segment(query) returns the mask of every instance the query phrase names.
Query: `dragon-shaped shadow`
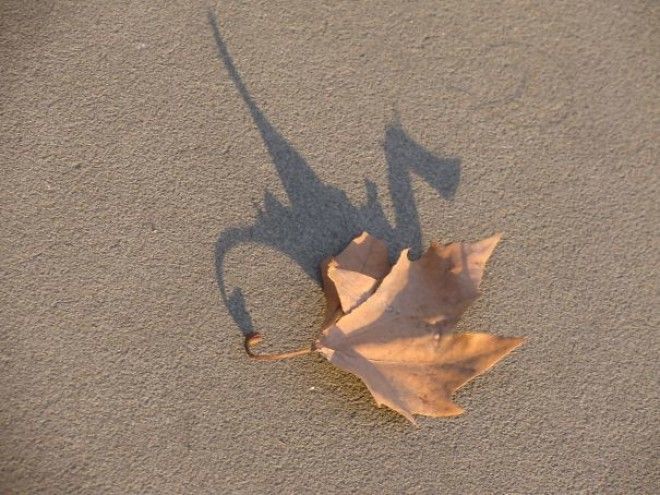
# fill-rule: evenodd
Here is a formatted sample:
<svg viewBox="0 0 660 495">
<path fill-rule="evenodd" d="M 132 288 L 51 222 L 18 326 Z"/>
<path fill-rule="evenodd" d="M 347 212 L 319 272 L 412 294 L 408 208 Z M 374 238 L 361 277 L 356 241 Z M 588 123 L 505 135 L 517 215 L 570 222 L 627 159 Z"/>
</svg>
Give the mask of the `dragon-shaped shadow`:
<svg viewBox="0 0 660 495">
<path fill-rule="evenodd" d="M 255 224 L 230 228 L 219 234 L 215 248 L 216 275 L 222 299 L 239 328 L 246 335 L 254 331 L 241 288 L 235 288 L 229 293 L 225 284 L 224 261 L 229 251 L 242 243 L 257 243 L 276 249 L 290 257 L 313 279 L 320 281 L 319 263 L 325 258 L 335 254 L 364 229 L 386 241 L 394 254 L 404 247 L 411 247 L 412 253 L 420 253 L 422 240 L 420 222 L 413 195 L 410 172 L 418 174 L 446 199 L 451 200 L 459 183 L 460 173 L 460 160 L 455 157 L 437 157 L 410 138 L 396 119 L 385 129 L 384 149 L 387 162 L 389 188 L 395 213 L 394 227 L 389 223 L 378 200 L 377 186 L 366 179 L 367 203 L 359 206 L 352 205 L 344 191 L 322 182 L 302 157 L 268 120 L 249 93 L 237 69 L 221 35 L 217 18 L 213 13 L 208 13 L 209 21 L 217 46 L 219 57 L 248 109 L 263 139 L 289 200 L 290 206 L 283 205 L 269 191 L 265 194 L 264 209 L 259 211 Z"/>
</svg>

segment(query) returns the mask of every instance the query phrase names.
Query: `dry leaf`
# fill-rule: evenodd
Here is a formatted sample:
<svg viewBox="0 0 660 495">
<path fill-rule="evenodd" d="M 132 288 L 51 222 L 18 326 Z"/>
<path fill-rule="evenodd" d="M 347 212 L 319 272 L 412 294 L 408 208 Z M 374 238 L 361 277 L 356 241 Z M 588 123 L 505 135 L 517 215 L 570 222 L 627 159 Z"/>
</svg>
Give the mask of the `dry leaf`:
<svg viewBox="0 0 660 495">
<path fill-rule="evenodd" d="M 327 300 L 326 322 L 321 336 L 313 347 L 335 365 L 360 377 L 379 405 L 385 405 L 398 412 L 414 423 L 414 414 L 433 416 L 456 416 L 464 411 L 451 400 L 451 395 L 460 387 L 489 368 L 522 343 L 522 337 L 505 338 L 483 333 L 451 333 L 467 306 L 478 297 L 485 264 L 499 240 L 499 235 L 474 243 L 433 244 L 419 260 L 411 261 L 408 257 L 408 250 L 404 250 L 390 272 L 385 243 L 364 232 L 351 242 L 345 250 L 322 265 L 324 288 Z M 306 351 L 295 351 L 282 356 L 298 355 Z"/>
<path fill-rule="evenodd" d="M 337 256 L 324 261 L 321 266 L 324 290 L 326 297 L 326 317 L 323 327 L 349 312 L 367 299 L 390 270 L 387 247 L 384 242 L 365 232 L 357 237 Z"/>
</svg>

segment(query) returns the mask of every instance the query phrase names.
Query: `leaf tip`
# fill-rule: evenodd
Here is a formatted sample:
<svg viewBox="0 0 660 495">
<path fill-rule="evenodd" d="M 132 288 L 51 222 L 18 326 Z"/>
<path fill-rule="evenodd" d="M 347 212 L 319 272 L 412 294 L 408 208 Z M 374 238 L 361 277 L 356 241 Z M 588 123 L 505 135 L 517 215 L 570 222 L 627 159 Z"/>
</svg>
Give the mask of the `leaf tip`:
<svg viewBox="0 0 660 495">
<path fill-rule="evenodd" d="M 496 233 L 496 234 L 471 244 L 468 249 L 470 253 L 470 256 L 474 262 L 481 266 L 485 265 L 485 264 L 491 256 L 502 237 L 502 233 Z"/>
<path fill-rule="evenodd" d="M 510 346 L 510 350 L 513 350 L 521 346 L 526 342 L 527 338 L 525 337 L 509 337 L 505 339 L 509 342 Z"/>
<path fill-rule="evenodd" d="M 401 415 L 407 419 L 411 424 L 417 428 L 419 428 L 419 425 L 414 416 L 413 413 L 407 410 L 403 410 L 398 408 L 392 408 L 395 412 Z"/>
<path fill-rule="evenodd" d="M 498 232 L 491 236 L 476 243 L 483 251 L 488 251 L 489 256 L 501 240 L 503 236 L 503 232 Z"/>
</svg>

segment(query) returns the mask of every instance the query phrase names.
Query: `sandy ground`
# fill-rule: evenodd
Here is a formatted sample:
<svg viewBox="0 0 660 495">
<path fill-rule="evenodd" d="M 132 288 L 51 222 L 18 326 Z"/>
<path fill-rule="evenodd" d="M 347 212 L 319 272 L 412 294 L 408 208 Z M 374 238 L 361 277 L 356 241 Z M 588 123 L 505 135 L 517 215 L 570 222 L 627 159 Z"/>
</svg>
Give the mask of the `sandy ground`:
<svg viewBox="0 0 660 495">
<path fill-rule="evenodd" d="M 658 493 L 658 354 L 658 75 L 660 10 L 657 3 L 633 1 L 583 2 L 343 2 L 269 1 L 176 2 L 20 2 L 0 4 L 1 308 L 0 492 L 7 493 L 520 493 Z M 417 251 L 431 240 L 477 239 L 500 230 L 506 234 L 489 267 L 481 300 L 468 311 L 460 328 L 529 337 L 524 348 L 456 395 L 467 414 L 452 420 L 421 418 L 417 429 L 389 410 L 376 408 L 361 382 L 314 356 L 271 365 L 249 362 L 241 351 L 241 331 L 258 329 L 270 349 L 306 344 L 317 334 L 323 303 L 315 266 L 364 228 L 390 241 L 393 251 L 410 244 Z"/>
</svg>

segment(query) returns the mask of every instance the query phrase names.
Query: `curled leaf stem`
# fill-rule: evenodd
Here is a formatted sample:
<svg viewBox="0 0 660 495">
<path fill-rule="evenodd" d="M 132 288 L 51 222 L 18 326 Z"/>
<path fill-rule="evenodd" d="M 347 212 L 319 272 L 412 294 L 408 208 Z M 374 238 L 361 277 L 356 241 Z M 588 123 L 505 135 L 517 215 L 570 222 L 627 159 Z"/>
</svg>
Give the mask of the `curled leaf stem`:
<svg viewBox="0 0 660 495">
<path fill-rule="evenodd" d="M 244 349 L 248 356 L 252 359 L 260 361 L 278 361 L 292 358 L 311 353 L 315 350 L 313 345 L 309 347 L 278 353 L 257 353 L 253 352 L 252 347 L 258 344 L 262 341 L 261 335 L 257 333 L 252 333 L 245 336 L 244 341 Z"/>
</svg>

